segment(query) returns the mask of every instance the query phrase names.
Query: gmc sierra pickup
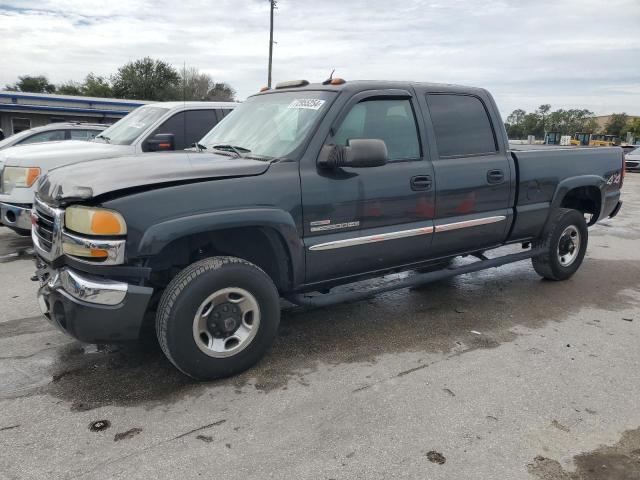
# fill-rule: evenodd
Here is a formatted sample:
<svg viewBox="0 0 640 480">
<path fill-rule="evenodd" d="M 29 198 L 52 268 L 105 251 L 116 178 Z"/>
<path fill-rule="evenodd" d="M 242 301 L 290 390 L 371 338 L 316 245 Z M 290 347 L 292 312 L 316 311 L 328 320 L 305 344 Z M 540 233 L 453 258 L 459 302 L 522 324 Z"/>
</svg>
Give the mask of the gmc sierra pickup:
<svg viewBox="0 0 640 480">
<path fill-rule="evenodd" d="M 624 172 L 622 149 L 615 147 L 510 151 L 503 124 L 491 95 L 484 89 L 423 83 L 329 80 L 320 84 L 290 81 L 250 97 L 200 141 L 197 151 L 158 154 L 90 161 L 55 169 L 39 181 L 33 216 L 39 302 L 45 316 L 64 331 L 85 342 L 112 342 L 136 339 L 145 327 L 154 325 L 162 350 L 179 370 L 199 380 L 235 374 L 251 366 L 264 354 L 276 335 L 280 316 L 280 296 L 300 305 L 325 305 L 530 258 L 537 273 L 546 279 L 565 280 L 577 271 L 585 255 L 589 225 L 618 213 Z M 331 293 L 334 286 L 399 270 L 423 271 L 367 292 Z M 521 252 L 487 258 L 486 251 L 507 244 L 523 244 Z M 479 260 L 456 267 L 447 265 L 449 258 L 471 254 Z"/>
</svg>

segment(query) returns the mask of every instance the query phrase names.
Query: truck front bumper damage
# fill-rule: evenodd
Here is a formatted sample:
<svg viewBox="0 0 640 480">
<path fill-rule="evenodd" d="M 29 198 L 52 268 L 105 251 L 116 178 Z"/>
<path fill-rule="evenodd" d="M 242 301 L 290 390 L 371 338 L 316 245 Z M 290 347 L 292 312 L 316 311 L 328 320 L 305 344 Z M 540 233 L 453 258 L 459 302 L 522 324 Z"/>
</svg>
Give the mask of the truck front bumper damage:
<svg viewBox="0 0 640 480">
<path fill-rule="evenodd" d="M 27 231 L 31 229 L 31 205 L 18 205 L 6 203 L 0 203 L 0 215 L 1 223 L 13 229 L 25 230 Z"/>
<path fill-rule="evenodd" d="M 51 269 L 45 264 L 37 260 L 37 276 L 41 285 L 38 292 L 38 302 L 44 316 L 54 325 L 66 333 L 82 341 L 92 343 L 105 343 L 132 340 L 138 338 L 147 307 L 153 292 L 152 288 L 139 286 L 78 272 L 67 267 L 56 270 Z"/>
</svg>

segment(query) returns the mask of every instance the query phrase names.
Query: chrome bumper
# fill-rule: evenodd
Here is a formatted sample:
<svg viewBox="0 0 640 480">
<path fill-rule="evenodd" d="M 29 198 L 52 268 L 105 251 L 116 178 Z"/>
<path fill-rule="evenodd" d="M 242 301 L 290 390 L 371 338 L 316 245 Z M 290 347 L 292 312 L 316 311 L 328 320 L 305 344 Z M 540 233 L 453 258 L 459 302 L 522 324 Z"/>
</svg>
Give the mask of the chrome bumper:
<svg viewBox="0 0 640 480">
<path fill-rule="evenodd" d="M 119 282 L 96 277 L 92 277 L 79 273 L 67 268 L 63 268 L 58 271 L 51 272 L 43 287 L 59 292 L 63 291 L 74 299 L 89 303 L 112 306 L 120 304 L 125 299 L 129 286 L 127 283 Z M 39 292 L 38 299 L 42 313 L 46 315 L 48 312 L 48 305 L 43 300 L 42 292 Z"/>
<path fill-rule="evenodd" d="M 21 206 L 4 203 L 0 203 L 0 215 L 1 223 L 10 227 L 26 230 L 31 229 L 31 208 L 25 206 Z"/>
</svg>

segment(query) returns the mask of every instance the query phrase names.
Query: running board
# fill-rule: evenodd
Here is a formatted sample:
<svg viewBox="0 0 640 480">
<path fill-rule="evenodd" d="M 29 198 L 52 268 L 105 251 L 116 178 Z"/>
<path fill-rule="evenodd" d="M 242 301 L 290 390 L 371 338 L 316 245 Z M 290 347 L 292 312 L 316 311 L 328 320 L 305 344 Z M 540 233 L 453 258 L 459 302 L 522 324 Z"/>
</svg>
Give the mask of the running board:
<svg viewBox="0 0 640 480">
<path fill-rule="evenodd" d="M 323 307 L 347 301 L 355 301 L 369 298 L 378 294 L 405 288 L 418 286 L 463 274 L 499 267 L 503 265 L 525 260 L 544 253 L 543 249 L 532 249 L 527 251 L 494 258 L 487 258 L 481 253 L 476 255 L 480 260 L 473 263 L 456 267 L 446 268 L 438 271 L 416 274 L 391 284 L 363 291 L 328 294 L 321 294 L 313 296 L 306 296 L 302 294 L 293 294 L 284 297 L 290 302 L 296 305 L 314 307 Z"/>
</svg>

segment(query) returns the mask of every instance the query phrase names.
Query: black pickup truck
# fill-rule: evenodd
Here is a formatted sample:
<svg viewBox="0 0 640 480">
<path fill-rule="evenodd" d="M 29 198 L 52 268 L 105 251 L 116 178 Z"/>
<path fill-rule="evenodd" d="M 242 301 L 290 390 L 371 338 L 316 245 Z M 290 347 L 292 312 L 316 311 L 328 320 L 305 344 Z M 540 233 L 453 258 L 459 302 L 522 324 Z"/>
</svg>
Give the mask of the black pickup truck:
<svg viewBox="0 0 640 480">
<path fill-rule="evenodd" d="M 81 341 L 109 343 L 134 339 L 154 323 L 161 348 L 180 371 L 200 380 L 235 374 L 251 366 L 264 354 L 277 334 L 282 297 L 300 305 L 324 305 L 530 258 L 536 271 L 544 278 L 563 281 L 580 267 L 587 247 L 587 226 L 618 213 L 625 168 L 621 148 L 551 148 L 511 152 L 495 102 L 485 89 L 423 83 L 332 79 L 318 85 L 294 80 L 250 97 L 202 139 L 193 151 L 89 161 L 56 169 L 40 180 L 32 219 L 40 306 L 50 321 Z M 331 293 L 335 286 L 399 270 L 416 270 L 402 281 L 363 293 Z M 522 244 L 523 250 L 505 256 L 485 255 L 488 250 L 507 244 Z M 455 268 L 447 260 L 465 254 L 479 259 Z"/>
</svg>

